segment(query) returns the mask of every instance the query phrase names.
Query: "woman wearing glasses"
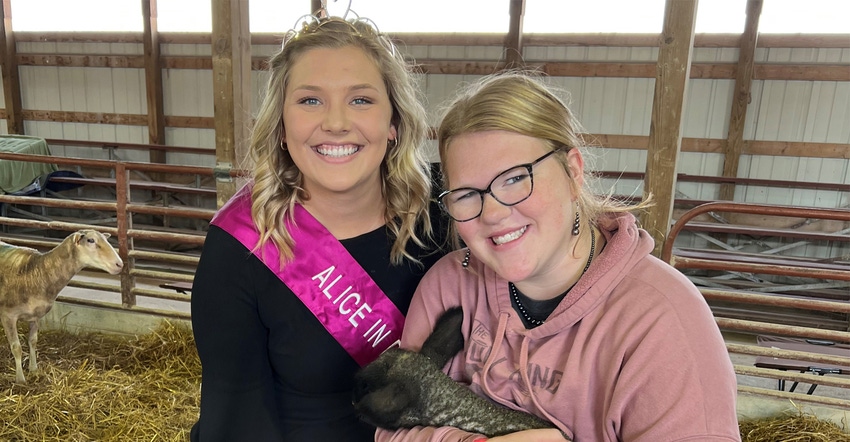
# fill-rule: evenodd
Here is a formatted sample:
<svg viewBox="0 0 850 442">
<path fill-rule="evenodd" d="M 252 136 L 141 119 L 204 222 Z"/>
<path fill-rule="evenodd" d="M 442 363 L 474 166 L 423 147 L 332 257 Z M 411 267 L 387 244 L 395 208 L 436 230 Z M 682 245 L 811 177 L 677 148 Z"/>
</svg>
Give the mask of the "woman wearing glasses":
<svg viewBox="0 0 850 442">
<path fill-rule="evenodd" d="M 489 439 L 495 441 L 561 441 L 567 436 L 578 441 L 740 441 L 736 415 L 736 378 L 721 335 L 711 313 L 696 287 L 675 269 L 652 256 L 653 239 L 637 226 L 632 207 L 594 195 L 588 190 L 578 123 L 564 103 L 536 78 L 512 72 L 483 79 L 452 103 L 439 128 L 438 139 L 446 190 L 440 196 L 440 205 L 454 221 L 452 227 L 467 247 L 443 258 L 423 278 L 411 304 L 401 347 L 418 349 L 442 313 L 451 306 L 463 306 L 465 348 L 443 368 L 451 377 L 503 406 L 524 410 L 554 423 L 559 430 L 532 430 Z M 482 437 L 456 428 L 416 428 L 394 432 L 379 430 L 377 440 L 483 441 Z"/>
</svg>

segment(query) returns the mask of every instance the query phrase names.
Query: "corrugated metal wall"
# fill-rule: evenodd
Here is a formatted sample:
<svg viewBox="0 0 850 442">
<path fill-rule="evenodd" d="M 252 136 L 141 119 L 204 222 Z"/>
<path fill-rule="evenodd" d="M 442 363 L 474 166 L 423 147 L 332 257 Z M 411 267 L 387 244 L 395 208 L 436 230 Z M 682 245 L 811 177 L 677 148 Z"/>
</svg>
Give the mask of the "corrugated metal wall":
<svg viewBox="0 0 850 442">
<path fill-rule="evenodd" d="M 757 80 L 753 82 L 751 102 L 747 112 L 745 139 L 754 140 L 850 143 L 850 82 Z M 126 68 L 20 66 L 23 109 L 146 114 L 144 69 Z M 553 77 L 550 83 L 560 88 L 587 132 L 616 135 L 649 135 L 654 78 Z M 683 137 L 726 139 L 734 79 L 691 79 L 683 121 Z M 798 157 L 743 155 L 738 177 L 850 183 L 850 160 Z M 164 115 L 213 117 L 212 70 L 164 69 L 163 73 Z M 147 127 L 115 124 L 92 124 L 25 121 L 26 133 L 51 138 L 147 143 Z M 569 47 L 527 47 L 524 56 L 528 62 L 560 61 L 655 62 L 658 48 L 592 47 Z M 779 204 L 801 204 L 822 207 L 846 207 L 849 195 L 827 191 L 781 190 L 739 185 L 735 200 Z M 18 52 L 32 54 L 142 54 L 143 46 L 135 43 L 62 43 L 18 42 Z M 850 49 L 799 49 L 763 48 L 756 51 L 756 62 L 850 64 Z M 433 126 L 437 124 L 442 106 L 462 84 L 479 78 L 475 75 L 427 74 L 418 77 Z M 408 46 L 402 49 L 413 59 L 426 59 L 495 61 L 501 59 L 502 47 Z M 596 148 L 595 168 L 599 170 L 643 172 L 647 153 L 641 149 Z M 699 175 L 720 175 L 722 168 L 722 154 L 682 152 L 678 172 Z M 214 148 L 214 131 L 210 129 L 168 127 L 165 142 L 172 145 Z M 728 48 L 695 48 L 693 62 L 737 63 L 737 50 Z M 211 56 L 209 44 L 161 44 L 162 56 Z M 717 199 L 719 186 L 711 184 L 682 183 L 678 189 L 682 196 L 699 199 Z M 640 182 L 633 180 L 601 180 L 598 188 L 626 195 L 641 193 Z M 169 163 L 212 166 L 213 157 L 184 154 L 169 154 Z M 251 93 L 255 110 L 267 77 L 261 72 L 253 72 Z M 56 155 L 93 156 L 92 149 L 67 147 Z M 255 45 L 254 56 L 269 56 L 277 50 L 277 45 Z M 128 153 L 128 160 L 147 160 L 144 152 Z"/>
</svg>

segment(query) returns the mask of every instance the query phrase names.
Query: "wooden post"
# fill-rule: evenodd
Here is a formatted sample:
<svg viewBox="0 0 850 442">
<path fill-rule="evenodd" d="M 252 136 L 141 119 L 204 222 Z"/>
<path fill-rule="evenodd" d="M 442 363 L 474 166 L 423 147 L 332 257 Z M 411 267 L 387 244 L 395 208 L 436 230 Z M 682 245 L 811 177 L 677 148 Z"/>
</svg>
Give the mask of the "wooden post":
<svg viewBox="0 0 850 442">
<path fill-rule="evenodd" d="M 748 0 L 747 7 L 747 17 L 744 32 L 740 40 L 739 60 L 737 68 L 728 133 L 724 153 L 725 154 L 723 172 L 724 177 L 737 178 L 740 157 L 743 151 L 744 141 L 743 137 L 747 110 L 751 97 L 751 90 L 754 67 L 754 59 L 758 36 L 758 24 L 762 8 L 763 0 Z M 721 185 L 719 199 L 730 201 L 734 199 L 735 185 L 730 183 Z"/>
<path fill-rule="evenodd" d="M 247 155 L 251 106 L 249 93 L 252 89 L 250 84 L 251 54 L 248 15 L 248 0 L 212 0 L 212 49 L 216 154 L 216 173 L 217 201 L 219 208 L 236 192 L 236 183 L 229 175 L 230 170 L 240 164 Z"/>
<path fill-rule="evenodd" d="M 522 33 L 523 35 L 523 21 L 525 6 L 525 0 L 510 0 L 510 22 L 509 31 L 506 37 L 505 48 L 505 59 L 507 68 L 519 68 L 524 67 Z"/>
<path fill-rule="evenodd" d="M 134 250 L 134 239 L 127 234 L 133 228 L 132 221 L 132 215 L 127 211 L 127 207 L 130 203 L 129 171 L 124 162 L 117 162 L 115 166 L 116 190 L 116 223 L 119 248 L 118 252 L 125 264 L 120 275 L 122 304 L 126 308 L 134 307 L 137 303 L 133 289 L 135 285 L 135 278 L 133 274 L 135 263 L 130 251 Z"/>
<path fill-rule="evenodd" d="M 675 193 L 677 160 L 680 151 L 682 114 L 686 95 L 692 57 L 697 0 L 667 0 L 656 69 L 656 77 L 649 138 L 644 195 L 652 194 L 656 205 L 641 216 L 642 225 L 655 240 L 654 256 L 659 256 L 670 228 Z"/>
<path fill-rule="evenodd" d="M 2 4 L 0 26 L 3 26 L 0 30 L 0 62 L 2 66 L 3 85 L 7 126 L 7 133 L 21 135 L 25 134 L 23 125 L 21 91 L 18 68 L 15 37 L 12 26 L 11 5 L 11 0 L 2 0 Z"/>
<path fill-rule="evenodd" d="M 144 55 L 145 77 L 149 138 L 148 143 L 165 145 L 165 123 L 163 105 L 162 67 L 160 57 L 160 50 L 157 20 L 157 0 L 141 0 L 144 26 Z M 166 151 L 150 149 L 149 154 L 151 163 L 166 164 Z"/>
</svg>

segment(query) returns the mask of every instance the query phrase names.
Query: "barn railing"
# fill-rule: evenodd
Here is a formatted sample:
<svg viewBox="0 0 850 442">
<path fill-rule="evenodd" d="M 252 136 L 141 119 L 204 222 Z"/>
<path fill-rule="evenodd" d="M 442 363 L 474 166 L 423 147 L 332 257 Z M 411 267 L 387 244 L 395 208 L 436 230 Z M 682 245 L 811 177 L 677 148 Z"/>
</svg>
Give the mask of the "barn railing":
<svg viewBox="0 0 850 442">
<path fill-rule="evenodd" d="M 850 351 L 850 254 L 846 246 L 850 241 L 847 227 L 850 222 L 850 209 L 827 209 L 726 202 L 713 202 L 700 205 L 682 214 L 672 227 L 662 250 L 662 259 L 684 272 L 696 270 L 721 274 L 770 275 L 782 278 L 808 278 L 816 280 L 803 283 L 766 283 L 761 287 L 749 281 L 743 288 L 701 287 L 700 291 L 712 307 L 720 330 L 757 338 L 745 344 L 726 342 L 730 354 L 744 355 L 755 363 L 735 363 L 735 372 L 742 376 L 775 380 L 780 388 L 772 389 L 739 384 L 739 393 L 805 402 L 850 410 L 850 400 L 845 399 L 850 389 Z M 761 228 L 720 224 L 716 233 L 734 245 L 734 235 L 757 236 L 762 241 L 785 239 L 822 244 L 830 242 L 838 255 L 819 259 L 772 254 L 762 255 L 720 248 L 695 252 L 674 247 L 677 237 L 696 223 L 700 232 L 709 232 L 711 227 L 693 220 L 702 214 L 727 212 L 780 217 L 801 218 L 808 221 L 831 220 L 843 222 L 845 227 L 837 232 L 819 232 Z M 796 325 L 794 312 L 811 311 L 840 316 L 844 321 L 832 320 L 837 326 L 832 329 L 823 328 L 827 321 Z M 785 381 L 811 385 L 807 393 L 784 391 Z M 822 395 L 816 393 L 815 385 L 842 389 Z M 784 314 L 770 313 L 775 309 L 784 309 Z"/>
<path fill-rule="evenodd" d="M 71 231 L 87 228 L 92 228 L 112 235 L 117 241 L 119 254 L 126 263 L 118 278 L 118 284 L 88 281 L 75 277 L 68 286 L 118 293 L 122 296 L 120 304 L 73 297 L 60 296 L 59 300 L 66 303 L 147 313 L 159 316 L 185 319 L 189 318 L 188 308 L 182 311 L 141 307 L 137 305 L 137 296 L 189 303 L 191 296 L 171 290 L 141 287 L 137 283 L 137 279 L 191 283 L 198 256 L 155 250 L 141 250 L 134 247 L 137 240 L 159 243 L 202 246 L 206 232 L 188 233 L 165 227 L 161 229 L 133 228 L 133 214 L 141 214 L 194 219 L 209 221 L 215 210 L 192 207 L 156 206 L 139 203 L 132 200 L 134 186 L 129 177 L 131 172 L 194 175 L 202 177 L 213 176 L 214 168 L 160 164 L 6 153 L 0 153 L 0 160 L 47 163 L 64 166 L 106 169 L 114 179 L 114 201 L 69 199 L 49 197 L 42 191 L 39 196 L 0 194 L 0 204 L 100 211 L 114 214 L 114 226 L 94 225 L 83 218 L 73 221 L 51 219 L 45 215 L 33 214 L 32 218 L 0 216 L 0 225 L 26 228 Z M 2 235 L 2 239 L 8 243 L 48 249 L 58 243 Z M 142 269 L 136 266 L 137 259 L 160 264 L 173 264 L 185 267 L 186 271 Z M 181 191 L 178 187 L 170 185 L 170 191 Z"/>
<path fill-rule="evenodd" d="M 121 294 L 121 302 L 107 302 L 64 296 L 58 299 L 66 303 L 151 314 L 164 317 L 189 319 L 188 309 L 181 311 L 140 307 L 137 302 L 139 297 L 144 297 L 189 303 L 191 296 L 174 291 L 140 286 L 139 280 L 169 281 L 179 283 L 191 283 L 198 257 L 190 254 L 140 249 L 134 245 L 138 241 L 201 246 L 204 240 L 204 232 L 188 233 L 167 229 L 133 228 L 133 214 L 179 217 L 209 221 L 215 211 L 192 207 L 171 207 L 143 204 L 133 200 L 134 186 L 129 177 L 132 171 L 213 177 L 213 168 L 105 160 L 0 153 L 0 160 L 39 162 L 67 166 L 107 169 L 114 178 L 114 201 L 49 198 L 45 196 L 0 195 L 0 204 L 100 211 L 115 213 L 114 226 L 94 225 L 83 220 L 77 222 L 53 220 L 37 216 L 35 220 L 0 216 L 0 226 L 73 231 L 84 228 L 92 228 L 112 234 L 117 240 L 119 253 L 126 264 L 116 283 L 96 282 L 75 278 L 70 286 Z M 683 214 L 673 226 L 662 251 L 662 258 L 681 270 L 727 271 L 815 277 L 842 283 L 850 280 L 850 256 L 817 262 L 802 260 L 796 265 L 769 263 L 774 257 L 764 257 L 759 261 L 743 254 L 739 260 L 730 259 L 733 254 L 727 250 L 717 250 L 717 259 L 710 259 L 710 251 L 702 251 L 703 255 L 691 256 L 673 246 L 677 236 L 691 228 L 704 232 L 711 229 L 693 221 L 697 216 L 711 212 L 734 212 L 850 222 L 850 211 L 839 209 L 821 209 L 721 202 L 701 205 Z M 700 290 L 707 301 L 772 308 L 797 309 L 850 316 L 850 290 L 846 299 L 819 299 L 799 294 L 804 288 L 790 295 L 755 289 L 744 290 L 704 287 Z M 827 329 L 736 317 L 725 317 L 716 313 L 716 320 L 721 330 L 752 335 L 771 335 L 838 343 L 850 343 L 850 324 L 846 320 L 843 329 Z M 828 365 L 850 367 L 850 357 L 815 351 L 795 351 L 731 342 L 726 345 L 730 353 L 757 358 L 777 358 L 806 365 Z M 739 375 L 775 380 L 806 383 L 849 390 L 850 379 L 814 372 L 800 373 L 737 363 L 734 368 Z M 739 384 L 739 392 L 746 394 L 782 398 L 850 409 L 850 401 L 833 397 L 793 393 Z M 779 237 L 795 234 L 810 241 L 850 241 L 850 236 L 840 234 L 824 237 L 816 232 L 790 232 L 777 230 L 772 233 Z M 12 237 L 0 234 L 0 238 L 10 243 L 42 248 L 54 247 L 57 242 Z M 137 267 L 137 261 L 176 265 L 189 271 L 153 270 Z M 720 235 L 732 235 L 729 225 L 718 227 Z M 753 229 L 740 226 L 743 232 L 753 234 Z M 765 236 L 767 228 L 757 231 Z"/>
</svg>

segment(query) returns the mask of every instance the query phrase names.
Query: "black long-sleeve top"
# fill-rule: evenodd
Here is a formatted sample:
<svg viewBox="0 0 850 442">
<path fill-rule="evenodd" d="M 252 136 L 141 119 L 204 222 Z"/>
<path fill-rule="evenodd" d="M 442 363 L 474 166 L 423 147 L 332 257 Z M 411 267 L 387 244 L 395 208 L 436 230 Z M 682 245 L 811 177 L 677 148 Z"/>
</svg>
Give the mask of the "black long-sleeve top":
<svg viewBox="0 0 850 442">
<path fill-rule="evenodd" d="M 202 366 L 201 405 L 200 418 L 191 431 L 191 442 L 373 441 L 375 429 L 359 420 L 352 406 L 353 377 L 359 366 L 325 329 L 310 311 L 265 265 L 237 240 L 218 227 L 211 225 L 195 276 L 191 304 L 193 330 Z M 442 255 L 432 249 L 424 250 L 411 243 L 407 249 L 422 262 L 421 266 L 407 260 L 398 266 L 390 264 L 391 234 L 383 227 L 358 237 L 342 240 L 342 244 L 402 313 L 406 314 L 414 290 L 424 273 Z"/>
</svg>

